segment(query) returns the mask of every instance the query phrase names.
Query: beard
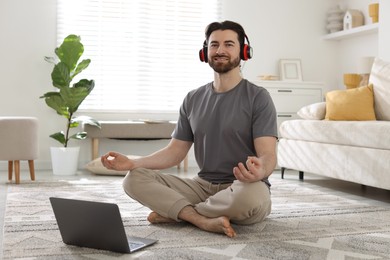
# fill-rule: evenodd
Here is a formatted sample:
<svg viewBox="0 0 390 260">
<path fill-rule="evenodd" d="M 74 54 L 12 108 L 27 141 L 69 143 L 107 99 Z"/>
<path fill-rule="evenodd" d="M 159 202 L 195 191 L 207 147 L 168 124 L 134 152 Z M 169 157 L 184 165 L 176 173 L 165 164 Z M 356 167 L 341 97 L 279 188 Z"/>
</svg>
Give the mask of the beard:
<svg viewBox="0 0 390 260">
<path fill-rule="evenodd" d="M 213 68 L 214 71 L 218 73 L 226 73 L 240 65 L 240 57 L 235 58 L 237 59 L 231 60 L 230 60 L 226 63 L 221 63 L 217 61 L 214 61 L 214 58 L 210 59 L 209 64 L 211 68 Z M 222 56 L 216 55 L 213 57 L 228 57 L 226 56 Z"/>
</svg>

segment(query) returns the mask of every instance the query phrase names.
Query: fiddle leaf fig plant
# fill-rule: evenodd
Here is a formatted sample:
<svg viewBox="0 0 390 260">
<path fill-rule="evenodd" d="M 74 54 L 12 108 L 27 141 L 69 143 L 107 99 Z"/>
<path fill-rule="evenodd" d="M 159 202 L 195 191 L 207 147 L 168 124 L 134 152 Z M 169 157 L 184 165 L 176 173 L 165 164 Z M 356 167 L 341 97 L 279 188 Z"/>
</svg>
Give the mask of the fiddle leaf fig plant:
<svg viewBox="0 0 390 260">
<path fill-rule="evenodd" d="M 83 101 L 89 95 L 93 89 L 95 84 L 93 80 L 82 79 L 75 83 L 72 83 L 74 78 L 90 65 L 91 59 L 86 59 L 79 61 L 84 51 L 84 47 L 79 36 L 74 35 L 70 35 L 66 37 L 61 45 L 54 50 L 57 58 L 51 57 L 45 57 L 46 61 L 55 65 L 51 74 L 52 83 L 56 90 L 45 93 L 41 98 L 45 99 L 46 104 L 57 112 L 57 114 L 66 118 L 66 124 L 65 131 L 60 131 L 49 136 L 58 141 L 66 148 L 70 139 L 76 139 L 81 140 L 87 138 L 87 133 L 82 131 L 72 134 L 70 130 L 77 127 L 81 124 L 88 124 L 101 128 L 98 121 L 88 116 L 74 116 Z"/>
</svg>

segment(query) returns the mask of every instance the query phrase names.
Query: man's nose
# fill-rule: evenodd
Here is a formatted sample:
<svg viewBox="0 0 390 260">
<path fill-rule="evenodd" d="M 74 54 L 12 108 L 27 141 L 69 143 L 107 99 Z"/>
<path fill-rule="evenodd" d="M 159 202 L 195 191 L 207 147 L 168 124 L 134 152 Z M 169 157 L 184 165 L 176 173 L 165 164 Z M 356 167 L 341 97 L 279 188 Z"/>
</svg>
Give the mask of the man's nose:
<svg viewBox="0 0 390 260">
<path fill-rule="evenodd" d="M 216 52 L 218 54 L 224 53 L 224 47 L 223 46 L 219 46 Z"/>
</svg>

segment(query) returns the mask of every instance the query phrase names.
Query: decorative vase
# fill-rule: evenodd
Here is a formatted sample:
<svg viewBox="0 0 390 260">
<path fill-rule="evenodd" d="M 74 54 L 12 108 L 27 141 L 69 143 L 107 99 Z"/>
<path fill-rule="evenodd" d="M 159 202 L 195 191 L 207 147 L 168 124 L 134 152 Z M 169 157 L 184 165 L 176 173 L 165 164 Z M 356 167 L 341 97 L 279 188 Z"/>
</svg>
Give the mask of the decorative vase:
<svg viewBox="0 0 390 260">
<path fill-rule="evenodd" d="M 51 152 L 52 166 L 53 174 L 56 175 L 75 175 L 77 171 L 78 166 L 78 162 L 79 152 L 80 147 L 50 147 Z"/>
<path fill-rule="evenodd" d="M 371 17 L 372 21 L 372 23 L 377 23 L 379 20 L 379 3 L 374 3 L 369 5 L 369 16 Z"/>
<path fill-rule="evenodd" d="M 362 78 L 361 77 L 359 74 L 344 74 L 344 84 L 345 84 L 347 89 L 350 89 L 358 87 Z"/>
<path fill-rule="evenodd" d="M 337 6 L 328 11 L 328 16 L 327 20 L 328 24 L 327 23 L 326 29 L 328 29 L 330 33 L 333 33 L 339 31 L 343 29 L 343 23 L 344 11 L 339 8 L 341 7 Z"/>
</svg>

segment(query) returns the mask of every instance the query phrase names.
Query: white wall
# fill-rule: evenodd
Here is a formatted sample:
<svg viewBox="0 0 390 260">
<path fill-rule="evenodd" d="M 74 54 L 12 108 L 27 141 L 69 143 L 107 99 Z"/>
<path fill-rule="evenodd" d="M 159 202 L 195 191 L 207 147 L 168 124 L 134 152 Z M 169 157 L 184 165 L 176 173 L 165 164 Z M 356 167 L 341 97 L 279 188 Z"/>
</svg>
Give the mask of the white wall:
<svg viewBox="0 0 390 260">
<path fill-rule="evenodd" d="M 39 0 L 35 1 L 23 0 L 0 0 L 0 56 L 2 60 L 0 63 L 0 86 L 1 90 L 0 99 L 0 116 L 36 116 L 39 120 L 39 136 L 40 154 L 39 158 L 36 162 L 36 168 L 49 167 L 50 163 L 49 151 L 48 147 L 55 143 L 48 138 L 49 134 L 56 132 L 59 125 L 64 123 L 53 112 L 48 109 L 43 100 L 39 99 L 41 95 L 51 89 L 51 83 L 50 74 L 53 67 L 44 61 L 43 57 L 53 54 L 56 42 L 56 1 L 50 0 Z M 6 169 L 5 163 L 3 163 L 0 169 Z M 22 163 L 20 167 L 25 168 L 25 163 Z"/>
<path fill-rule="evenodd" d="M 390 43 L 390 1 L 386 0 L 381 0 L 379 1 L 380 5 L 380 9 L 379 20 L 380 25 L 379 32 L 379 57 L 387 61 L 390 61 L 390 47 L 389 49 Z"/>
<path fill-rule="evenodd" d="M 352 65 L 352 56 L 357 57 L 367 50 L 378 51 L 378 45 L 366 47 L 372 43 L 358 44 L 357 50 L 348 52 L 348 44 L 322 40 L 322 36 L 326 33 L 326 12 L 338 2 L 337 0 L 255 0 L 223 0 L 223 8 L 224 18 L 236 21 L 242 24 L 246 30 L 254 51 L 254 58 L 244 64 L 243 73 L 245 77 L 252 80 L 261 74 L 278 74 L 278 60 L 282 58 L 300 58 L 302 62 L 303 77 L 305 81 L 324 81 L 328 90 L 340 87 L 340 75 Z M 39 120 L 39 133 L 40 155 L 36 163 L 36 169 L 50 169 L 49 147 L 58 144 L 47 136 L 63 128 L 65 122 L 44 104 L 43 100 L 38 97 L 52 88 L 50 77 L 52 66 L 43 60 L 44 56 L 53 55 L 53 51 L 56 46 L 56 0 L 0 0 L 0 56 L 3 60 L 0 64 L 0 86 L 1 90 L 0 101 L 0 116 L 20 115 L 27 116 L 36 116 Z M 100 153 L 113 149 L 126 153 L 146 154 L 166 145 L 166 141 L 149 142 L 145 143 L 102 140 Z M 381 15 L 379 54 L 390 61 L 389 50 L 390 40 L 383 35 L 390 31 L 389 16 Z M 90 160 L 91 152 L 89 139 L 81 142 L 74 141 L 71 145 L 81 145 L 80 167 Z M 371 0 L 340 1 L 344 4 L 350 3 L 365 8 Z M 390 13 L 390 4 L 384 0 L 380 6 Z M 97 115 L 97 119 L 107 119 L 108 115 Z M 6 169 L 6 162 L 0 162 L 1 170 Z M 190 160 L 190 166 L 195 164 L 192 154 Z M 26 169 L 26 165 L 22 163 L 22 169 Z"/>
<path fill-rule="evenodd" d="M 298 0 L 258 1 L 244 0 L 240 1 L 224 0 L 224 19 L 236 20 L 243 25 L 254 49 L 254 58 L 245 64 L 243 74 L 250 79 L 255 79 L 259 75 L 265 74 L 278 75 L 278 60 L 282 58 L 301 58 L 303 77 L 304 81 L 319 81 L 325 83 L 325 91 L 337 88 L 344 88 L 342 78 L 344 73 L 356 73 L 359 58 L 369 56 L 379 56 L 385 59 L 388 55 L 389 37 L 389 33 L 390 17 L 385 13 L 390 13 L 389 1 L 380 1 L 380 33 L 339 41 L 324 41 L 323 36 L 327 34 L 326 25 L 327 11 L 338 4 L 343 10 L 354 9 L 362 11 L 366 24 L 372 24 L 371 19 L 368 14 L 368 4 L 378 2 L 377 0 L 335 0 L 331 1 L 321 0 Z"/>
<path fill-rule="evenodd" d="M 343 40 L 341 41 L 335 42 L 335 46 L 337 49 L 338 70 L 339 70 L 338 77 L 338 86 L 343 88 L 343 77 L 342 79 L 344 73 L 358 73 L 358 65 L 360 58 L 365 57 L 374 57 L 378 56 L 378 34 L 369 34 L 371 35 L 366 35 Z M 345 0 L 340 2 L 340 6 L 343 10 L 352 9 L 356 9 L 362 12 L 364 16 L 364 24 L 372 24 L 372 21 L 368 14 L 368 5 L 371 3 L 377 2 L 379 1 L 365 0 Z"/>
<path fill-rule="evenodd" d="M 270 1 L 264 0 L 260 1 L 244 0 L 238 1 L 224 0 L 224 19 L 233 20 L 238 22 L 243 25 L 254 49 L 254 58 L 246 63 L 244 69 L 244 76 L 250 79 L 256 79 L 257 76 L 266 74 L 279 75 L 278 64 L 279 59 L 297 58 L 301 59 L 303 78 L 306 81 L 316 81 L 325 82 L 327 87 L 335 85 L 335 67 L 331 65 L 336 55 L 332 43 L 327 42 L 322 40 L 322 36 L 326 33 L 326 13 L 329 8 L 335 5 L 336 1 L 312 0 L 286 0 Z"/>
</svg>

